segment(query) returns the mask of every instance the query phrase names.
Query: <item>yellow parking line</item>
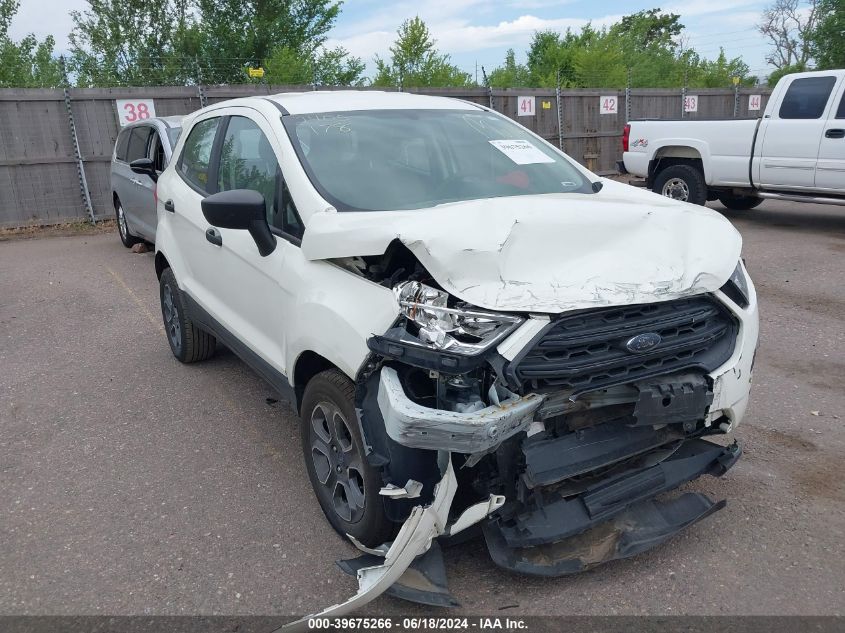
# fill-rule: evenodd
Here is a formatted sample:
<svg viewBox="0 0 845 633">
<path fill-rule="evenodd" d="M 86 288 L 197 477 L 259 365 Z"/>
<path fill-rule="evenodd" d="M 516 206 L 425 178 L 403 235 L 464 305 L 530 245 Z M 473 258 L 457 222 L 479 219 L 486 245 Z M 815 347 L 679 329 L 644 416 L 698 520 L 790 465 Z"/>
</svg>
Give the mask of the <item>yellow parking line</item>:
<svg viewBox="0 0 845 633">
<path fill-rule="evenodd" d="M 107 271 L 117 282 L 127 294 L 138 306 L 146 317 L 154 327 L 163 332 L 164 328 L 161 319 L 156 317 L 130 287 L 126 283 L 120 275 L 107 266 L 105 266 Z"/>
</svg>

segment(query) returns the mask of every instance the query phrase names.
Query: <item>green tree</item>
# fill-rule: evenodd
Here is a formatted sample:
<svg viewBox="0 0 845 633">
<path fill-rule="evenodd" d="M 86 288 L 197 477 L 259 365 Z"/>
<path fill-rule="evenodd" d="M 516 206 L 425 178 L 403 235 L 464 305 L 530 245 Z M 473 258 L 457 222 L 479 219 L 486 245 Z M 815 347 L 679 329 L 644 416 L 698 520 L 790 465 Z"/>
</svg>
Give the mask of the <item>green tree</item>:
<svg viewBox="0 0 845 633">
<path fill-rule="evenodd" d="M 88 0 L 89 9 L 70 12 L 75 25 L 69 37 L 71 48 L 70 66 L 80 86 L 147 85 L 185 83 L 196 79 L 197 69 L 194 60 L 198 50 L 199 36 L 195 19 L 192 14 L 190 0 Z"/>
<path fill-rule="evenodd" d="M 817 21 L 814 28 L 808 36 L 812 54 L 816 61 L 817 69 L 824 69 L 845 68 L 845 3 L 841 0 L 819 0 L 817 8 Z"/>
<path fill-rule="evenodd" d="M 340 47 L 327 50 L 320 50 L 313 53 L 305 53 L 286 47 L 277 47 L 269 58 L 264 61 L 263 66 L 266 72 L 265 81 L 272 84 L 299 85 L 315 83 L 330 86 L 359 86 L 364 83 L 363 74 L 366 66 L 360 58 L 350 56 L 346 50 Z"/>
<path fill-rule="evenodd" d="M 491 86 L 499 88 L 520 87 L 531 87 L 531 78 L 527 66 L 516 63 L 515 53 L 513 49 L 509 49 L 506 54 L 506 57 L 504 65 L 493 70 L 490 74 L 488 79 Z"/>
<path fill-rule="evenodd" d="M 397 38 L 390 48 L 391 56 L 389 61 L 375 56 L 376 74 L 373 85 L 395 87 L 399 86 L 420 87 L 458 87 L 469 86 L 473 84 L 471 76 L 450 63 L 449 55 L 439 53 L 436 47 L 436 43 L 424 22 L 418 16 L 404 22 L 397 31 Z"/>
<path fill-rule="evenodd" d="M 766 60 L 779 69 L 789 66 L 806 67 L 811 60 L 812 54 L 810 37 L 815 31 L 819 13 L 818 8 L 819 0 L 777 0 L 766 8 L 757 27 L 759 32 L 767 38 L 773 47 Z M 841 4 L 841 0 L 834 0 Z M 838 37 L 842 37 L 841 32 Z"/>
<path fill-rule="evenodd" d="M 44 41 L 39 42 L 33 34 L 29 34 L 17 43 L 9 37 L 8 30 L 19 7 L 19 0 L 0 0 L 0 87 L 56 87 L 62 84 L 62 74 L 60 65 L 54 54 L 55 41 L 51 36 L 47 36 Z"/>
<path fill-rule="evenodd" d="M 724 49 L 720 48 L 720 53 L 716 60 L 701 59 L 690 71 L 688 84 L 692 87 L 721 88 L 733 87 L 733 77 L 738 77 L 742 86 L 754 86 L 757 82 L 757 77 L 749 75 L 749 66 L 739 57 L 728 60 L 725 54 Z"/>
<path fill-rule="evenodd" d="M 245 67 L 256 66 L 273 57 L 277 49 L 285 49 L 303 54 L 306 59 L 297 62 L 307 64 L 307 58 L 320 48 L 339 14 L 341 3 L 333 0 L 196 0 L 199 9 L 203 82 L 208 83 L 238 83 L 244 81 Z"/>
</svg>

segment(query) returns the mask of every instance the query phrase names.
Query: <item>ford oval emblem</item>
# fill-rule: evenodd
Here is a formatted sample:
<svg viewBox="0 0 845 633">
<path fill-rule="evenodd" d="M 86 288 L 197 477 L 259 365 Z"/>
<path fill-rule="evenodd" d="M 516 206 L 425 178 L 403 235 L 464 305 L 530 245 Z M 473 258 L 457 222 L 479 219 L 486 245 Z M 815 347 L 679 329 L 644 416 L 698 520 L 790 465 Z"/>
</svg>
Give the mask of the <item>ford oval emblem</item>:
<svg viewBox="0 0 845 633">
<path fill-rule="evenodd" d="M 637 335 L 626 341 L 624 346 L 629 351 L 635 353 L 643 353 L 652 350 L 663 340 L 659 334 L 652 332 Z"/>
</svg>

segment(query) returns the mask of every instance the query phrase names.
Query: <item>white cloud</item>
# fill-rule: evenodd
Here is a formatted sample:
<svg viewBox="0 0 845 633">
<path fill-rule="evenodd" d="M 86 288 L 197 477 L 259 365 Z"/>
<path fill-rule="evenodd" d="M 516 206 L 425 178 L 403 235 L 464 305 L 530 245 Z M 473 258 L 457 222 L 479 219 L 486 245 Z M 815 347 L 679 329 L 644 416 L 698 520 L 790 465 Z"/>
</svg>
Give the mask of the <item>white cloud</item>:
<svg viewBox="0 0 845 633">
<path fill-rule="evenodd" d="M 19 10 L 12 22 L 10 29 L 10 36 L 17 41 L 30 33 L 34 33 L 41 41 L 48 35 L 53 35 L 56 41 L 56 49 L 59 53 L 68 51 L 68 35 L 73 27 L 73 22 L 70 16 L 70 11 L 87 9 L 88 4 L 83 0 L 21 0 Z"/>
</svg>

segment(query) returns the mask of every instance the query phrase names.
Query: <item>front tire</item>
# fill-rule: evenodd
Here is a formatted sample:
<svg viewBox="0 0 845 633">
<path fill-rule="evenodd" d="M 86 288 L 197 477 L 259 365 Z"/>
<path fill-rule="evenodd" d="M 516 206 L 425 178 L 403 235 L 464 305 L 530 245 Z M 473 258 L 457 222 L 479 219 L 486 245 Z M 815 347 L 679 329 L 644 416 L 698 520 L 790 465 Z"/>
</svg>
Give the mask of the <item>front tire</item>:
<svg viewBox="0 0 845 633">
<path fill-rule="evenodd" d="M 119 199 L 115 198 L 115 212 L 119 235 L 121 241 L 125 247 L 130 248 L 141 240 L 130 233 L 122 205 Z"/>
<path fill-rule="evenodd" d="M 751 196 L 735 195 L 727 193 L 719 194 L 718 199 L 727 209 L 740 211 L 753 209 L 762 203 L 763 199 Z"/>
<path fill-rule="evenodd" d="M 379 494 L 381 479 L 379 472 L 367 462 L 354 406 L 354 386 L 346 376 L 336 369 L 320 372 L 307 383 L 301 404 L 301 432 L 302 448 L 307 472 L 319 504 L 330 524 L 341 535 L 349 534 L 368 547 L 375 547 L 390 540 L 394 533 L 394 524 L 386 518 L 383 501 Z"/>
<path fill-rule="evenodd" d="M 704 205 L 707 199 L 707 188 L 703 174 L 700 169 L 692 165 L 682 164 L 678 164 L 667 167 L 659 172 L 654 180 L 653 191 L 667 197 L 677 200 L 699 205 Z"/>
<path fill-rule="evenodd" d="M 182 363 L 192 363 L 207 359 L 214 354 L 216 346 L 216 338 L 198 327 L 188 316 L 183 297 L 171 269 L 167 268 L 163 272 L 160 279 L 160 294 L 162 313 L 167 338 L 173 355 Z"/>
</svg>

